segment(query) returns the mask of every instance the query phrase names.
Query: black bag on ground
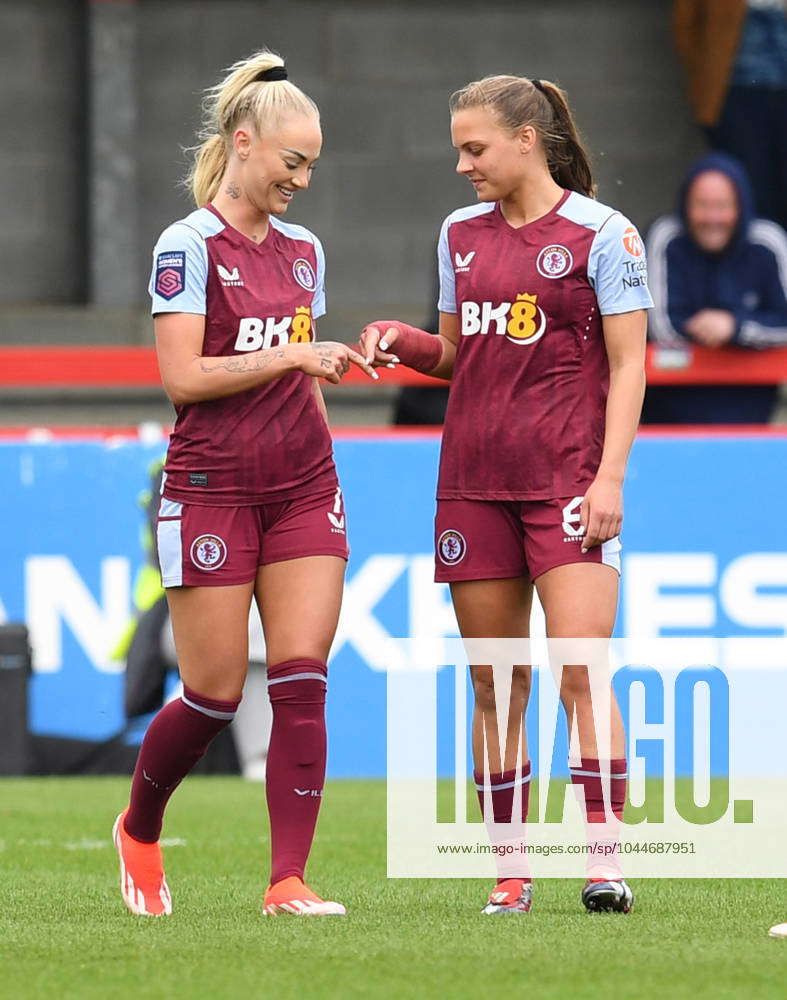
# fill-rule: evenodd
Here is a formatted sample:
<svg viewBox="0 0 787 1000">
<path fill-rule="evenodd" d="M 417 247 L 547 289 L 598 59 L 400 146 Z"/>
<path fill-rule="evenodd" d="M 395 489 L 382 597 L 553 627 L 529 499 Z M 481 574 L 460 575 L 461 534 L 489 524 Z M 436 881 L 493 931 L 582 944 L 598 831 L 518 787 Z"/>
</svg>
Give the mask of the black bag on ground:
<svg viewBox="0 0 787 1000">
<path fill-rule="evenodd" d="M 27 711 L 29 678 L 31 673 L 31 655 L 27 627 L 22 624 L 0 625 L 0 775 L 7 776 L 23 775 L 29 772 L 30 758 L 30 747 Z"/>
</svg>

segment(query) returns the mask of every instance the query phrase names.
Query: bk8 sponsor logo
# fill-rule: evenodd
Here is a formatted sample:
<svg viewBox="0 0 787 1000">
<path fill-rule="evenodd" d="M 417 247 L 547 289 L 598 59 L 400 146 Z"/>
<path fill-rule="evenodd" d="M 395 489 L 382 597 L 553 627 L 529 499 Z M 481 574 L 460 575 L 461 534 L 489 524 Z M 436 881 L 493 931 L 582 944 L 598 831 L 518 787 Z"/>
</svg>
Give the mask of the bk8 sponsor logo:
<svg viewBox="0 0 787 1000">
<path fill-rule="evenodd" d="M 504 335 L 510 342 L 520 345 L 529 345 L 538 341 L 545 333 L 547 322 L 546 316 L 537 302 L 538 296 L 525 293 L 520 293 L 514 302 L 504 302 L 500 303 L 463 301 L 461 305 L 461 332 L 463 336 L 471 336 L 477 334 L 487 334 L 492 330 L 497 335 Z"/>
<path fill-rule="evenodd" d="M 300 306 L 295 309 L 295 316 L 257 318 L 255 317 L 245 317 L 240 320 L 234 348 L 238 351 L 253 351 L 283 346 L 288 343 L 308 343 L 315 340 L 310 306 Z"/>
</svg>

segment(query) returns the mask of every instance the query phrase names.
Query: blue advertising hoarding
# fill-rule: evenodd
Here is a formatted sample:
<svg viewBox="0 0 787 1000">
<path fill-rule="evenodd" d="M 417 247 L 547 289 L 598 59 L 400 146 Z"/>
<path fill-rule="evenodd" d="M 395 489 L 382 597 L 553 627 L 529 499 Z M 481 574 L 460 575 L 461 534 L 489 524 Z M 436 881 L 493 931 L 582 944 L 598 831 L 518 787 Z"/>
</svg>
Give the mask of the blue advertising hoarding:
<svg viewBox="0 0 787 1000">
<path fill-rule="evenodd" d="M 0 562 L 0 620 L 26 621 L 31 631 L 36 669 L 31 684 L 30 725 L 34 733 L 97 740 L 108 739 L 123 729 L 121 665 L 108 656 L 130 619 L 133 578 L 145 558 L 139 536 L 144 520 L 136 499 L 148 484 L 148 467 L 163 452 L 163 444 L 120 438 L 88 441 L 8 441 L 0 444 L 0 512 L 4 529 L 3 558 Z M 666 637 L 680 635 L 783 636 L 787 633 L 787 541 L 780 507 L 787 490 L 787 436 L 730 434 L 648 435 L 636 441 L 627 480 L 621 601 L 617 634 Z M 397 436 L 382 433 L 338 438 L 335 451 L 345 496 L 351 547 L 343 615 L 332 658 L 329 703 L 330 748 L 329 771 L 332 776 L 379 776 L 385 773 L 385 639 L 390 636 L 428 637 L 457 634 L 446 586 L 432 583 L 432 527 L 439 438 L 432 434 Z"/>
</svg>

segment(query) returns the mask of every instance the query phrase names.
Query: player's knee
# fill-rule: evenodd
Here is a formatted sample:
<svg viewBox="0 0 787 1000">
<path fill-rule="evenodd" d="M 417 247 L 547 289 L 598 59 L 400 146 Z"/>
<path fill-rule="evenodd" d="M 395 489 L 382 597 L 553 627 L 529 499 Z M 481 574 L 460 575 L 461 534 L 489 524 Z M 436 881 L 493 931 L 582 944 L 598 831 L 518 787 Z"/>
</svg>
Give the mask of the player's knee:
<svg viewBox="0 0 787 1000">
<path fill-rule="evenodd" d="M 472 678 L 476 705 L 482 710 L 494 710 L 496 705 L 496 695 L 495 674 L 491 667 L 473 667 Z M 525 705 L 529 697 L 531 682 L 531 678 L 529 669 L 515 667 L 510 677 L 510 702 L 515 705 Z M 497 681 L 498 688 L 504 684 L 507 688 L 508 679 L 498 672 Z"/>
<path fill-rule="evenodd" d="M 587 668 L 583 666 L 568 666 L 563 668 L 560 684 L 560 696 L 563 702 L 573 704 L 590 698 L 591 692 Z"/>
<path fill-rule="evenodd" d="M 278 670 L 287 664 L 300 662 L 325 663 L 330 651 L 330 642 L 301 640 L 297 645 L 293 642 L 281 642 L 274 639 L 267 645 L 268 670 L 270 675 L 271 669 Z"/>
<path fill-rule="evenodd" d="M 184 680 L 184 684 L 204 697 L 215 700 L 240 703 L 242 699 L 244 679 L 240 679 L 216 677 L 206 677 L 193 682 Z"/>
<path fill-rule="evenodd" d="M 472 667 L 471 676 L 472 684 L 475 698 L 475 702 L 478 707 L 484 709 L 493 708 L 495 703 L 494 696 L 494 684 L 493 675 L 491 667 L 480 666 Z"/>
<path fill-rule="evenodd" d="M 547 636 L 551 639 L 573 639 L 578 636 L 591 640 L 609 640 L 614 627 L 614 614 L 611 620 L 606 613 L 592 615 L 585 618 L 564 618 L 555 614 L 546 616 Z"/>
<path fill-rule="evenodd" d="M 512 687 L 511 696 L 512 702 L 526 704 L 529 698 L 531 687 L 531 672 L 529 667 L 520 667 L 514 666 L 512 676 Z"/>
</svg>

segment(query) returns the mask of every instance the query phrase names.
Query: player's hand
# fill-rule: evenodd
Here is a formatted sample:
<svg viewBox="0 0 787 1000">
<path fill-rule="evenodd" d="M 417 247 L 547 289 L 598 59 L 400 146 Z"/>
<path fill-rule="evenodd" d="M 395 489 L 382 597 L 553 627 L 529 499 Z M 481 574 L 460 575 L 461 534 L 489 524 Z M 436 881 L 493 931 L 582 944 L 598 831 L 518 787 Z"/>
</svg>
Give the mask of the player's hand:
<svg viewBox="0 0 787 1000">
<path fill-rule="evenodd" d="M 619 481 L 598 475 L 585 494 L 580 510 L 580 519 L 585 532 L 582 542 L 582 553 L 617 536 L 620 532 L 623 518 L 622 487 Z"/>
<path fill-rule="evenodd" d="M 337 385 L 353 364 L 360 368 L 374 380 L 380 378 L 370 365 L 366 363 L 363 357 L 347 345 L 337 342 L 317 342 L 319 343 L 289 345 L 293 354 L 297 368 L 306 374 L 322 378 Z"/>
<path fill-rule="evenodd" d="M 391 327 L 384 328 L 378 325 L 370 324 L 363 329 L 359 339 L 359 345 L 367 364 L 375 368 L 383 366 L 390 368 L 395 368 L 401 362 L 398 356 L 390 350 L 398 336 L 398 329 Z"/>
</svg>

